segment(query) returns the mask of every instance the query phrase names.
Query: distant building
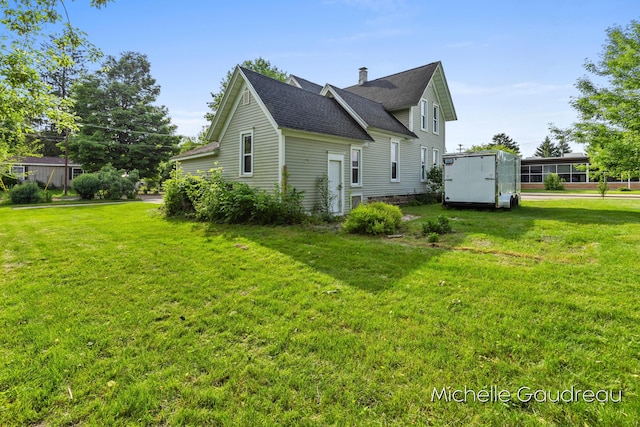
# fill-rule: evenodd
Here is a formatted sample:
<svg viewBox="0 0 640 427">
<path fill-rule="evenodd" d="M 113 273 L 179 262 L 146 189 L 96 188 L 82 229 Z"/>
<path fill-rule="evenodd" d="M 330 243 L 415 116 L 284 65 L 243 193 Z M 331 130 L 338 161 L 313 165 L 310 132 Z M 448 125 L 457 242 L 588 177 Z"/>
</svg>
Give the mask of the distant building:
<svg viewBox="0 0 640 427">
<path fill-rule="evenodd" d="M 588 155 L 581 153 L 568 153 L 561 157 L 530 157 L 522 159 L 521 164 L 521 181 L 522 189 L 544 189 L 544 180 L 547 175 L 553 173 L 558 174 L 561 179 L 565 180 L 565 188 L 570 189 L 597 189 L 598 178 L 593 177 L 589 169 L 590 164 Z M 640 184 L 638 178 L 634 178 L 621 180 L 621 177 L 608 176 L 606 181 L 612 184 L 619 184 L 619 186 L 629 186 L 633 189 L 640 189 Z"/>
<path fill-rule="evenodd" d="M 10 167 L 10 172 L 21 181 L 39 181 L 45 184 L 49 183 L 49 188 L 60 188 L 64 186 L 65 173 L 67 174 L 69 186 L 73 179 L 83 173 L 81 165 L 69 159 L 66 171 L 65 170 L 65 159 L 56 157 L 38 157 L 28 156 L 26 157 L 20 157 L 9 161 Z"/>
</svg>

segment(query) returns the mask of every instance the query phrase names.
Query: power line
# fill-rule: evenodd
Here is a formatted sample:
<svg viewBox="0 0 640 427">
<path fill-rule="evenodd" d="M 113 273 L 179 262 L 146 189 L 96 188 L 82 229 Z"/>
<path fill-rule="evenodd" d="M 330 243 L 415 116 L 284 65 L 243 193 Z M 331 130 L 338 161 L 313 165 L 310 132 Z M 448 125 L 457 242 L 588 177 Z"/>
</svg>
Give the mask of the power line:
<svg viewBox="0 0 640 427">
<path fill-rule="evenodd" d="M 182 135 L 166 134 L 154 132 L 144 131 L 137 131 L 126 129 L 122 129 L 105 126 L 103 126 L 92 124 L 79 124 L 79 127 L 89 127 L 108 130 L 109 131 L 119 132 L 123 132 L 133 134 L 139 134 L 149 136 L 165 136 L 178 137 L 182 137 Z"/>
</svg>

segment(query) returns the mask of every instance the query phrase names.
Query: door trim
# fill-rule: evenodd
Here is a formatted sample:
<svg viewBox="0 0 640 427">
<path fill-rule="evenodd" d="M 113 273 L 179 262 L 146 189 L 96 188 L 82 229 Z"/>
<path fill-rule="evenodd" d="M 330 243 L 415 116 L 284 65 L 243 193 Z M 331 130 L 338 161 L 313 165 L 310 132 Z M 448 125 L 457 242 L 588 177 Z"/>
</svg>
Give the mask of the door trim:
<svg viewBox="0 0 640 427">
<path fill-rule="evenodd" d="M 330 180 L 330 166 L 332 161 L 337 161 L 340 165 L 340 188 L 338 194 L 338 198 L 339 212 L 332 212 L 333 214 L 338 215 L 344 215 L 344 194 L 345 190 L 344 179 L 344 155 L 333 154 L 329 153 L 327 161 L 327 176 Z"/>
</svg>

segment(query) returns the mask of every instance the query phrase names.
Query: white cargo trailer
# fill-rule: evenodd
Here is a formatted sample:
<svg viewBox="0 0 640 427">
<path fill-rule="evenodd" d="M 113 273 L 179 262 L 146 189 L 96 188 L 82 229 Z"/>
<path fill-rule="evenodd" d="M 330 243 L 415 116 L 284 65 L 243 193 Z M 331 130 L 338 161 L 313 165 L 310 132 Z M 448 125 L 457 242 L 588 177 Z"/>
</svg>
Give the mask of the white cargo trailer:
<svg viewBox="0 0 640 427">
<path fill-rule="evenodd" d="M 470 206 L 500 208 L 512 208 L 519 205 L 521 187 L 520 178 L 520 157 L 513 154 L 498 150 L 470 153 L 453 153 L 443 155 L 443 206 Z"/>
</svg>

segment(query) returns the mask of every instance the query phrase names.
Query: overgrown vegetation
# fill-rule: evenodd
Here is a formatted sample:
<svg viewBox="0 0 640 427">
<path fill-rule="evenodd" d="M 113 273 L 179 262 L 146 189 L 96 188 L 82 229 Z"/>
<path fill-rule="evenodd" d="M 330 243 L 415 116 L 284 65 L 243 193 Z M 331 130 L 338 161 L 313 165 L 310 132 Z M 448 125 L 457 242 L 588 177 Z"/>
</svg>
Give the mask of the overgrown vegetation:
<svg viewBox="0 0 640 427">
<path fill-rule="evenodd" d="M 135 199 L 137 195 L 136 185 L 139 180 L 139 175 L 137 171 L 133 171 L 127 174 L 122 170 L 118 170 L 110 165 L 106 165 L 97 172 L 83 174 L 74 179 L 72 183 L 73 190 L 77 192 L 82 199 L 91 200 L 97 196 L 102 199 L 111 200 L 119 200 L 126 196 L 129 199 Z"/>
<path fill-rule="evenodd" d="M 324 175 L 316 178 L 316 189 L 319 197 L 313 209 L 313 214 L 320 218 L 322 220 L 328 222 L 333 222 L 336 218 L 332 211 L 332 207 L 338 195 L 332 193 L 329 187 L 329 179 L 327 175 Z"/>
<path fill-rule="evenodd" d="M 362 238 L 321 228 L 241 226 L 168 220 L 144 203 L 23 211 L 0 207 L 0 325 L 0 426 L 124 425 L 321 425 L 634 426 L 640 411 L 638 282 L 637 249 L 640 245 L 639 200 L 594 199 L 524 202 L 519 210 L 502 212 L 456 210 L 455 233 L 442 235 L 436 248 L 417 238 L 423 218 L 407 222 L 405 237 L 396 239 Z M 515 396 L 520 386 L 557 393 L 566 389 L 622 391 L 622 402 L 523 402 Z M 433 397 L 433 390 L 484 390 L 494 386 L 514 395 L 508 402 L 449 402 Z M 404 212 L 429 219 L 442 213 L 441 206 L 407 207 Z"/>
<path fill-rule="evenodd" d="M 564 186 L 565 180 L 559 177 L 559 175 L 555 173 L 550 173 L 545 176 L 543 183 L 544 183 L 544 190 L 564 190 L 565 188 Z"/>
<path fill-rule="evenodd" d="M 452 232 L 452 227 L 450 223 L 450 219 L 444 215 L 440 214 L 434 219 L 428 219 L 422 223 L 422 236 L 428 236 L 434 233 L 438 235 L 446 234 Z"/>
<path fill-rule="evenodd" d="M 306 216 L 302 205 L 303 193 L 289 187 L 284 192 L 277 186 L 271 194 L 261 189 L 253 188 L 246 184 L 223 179 L 221 169 L 214 169 L 202 177 L 196 177 L 185 175 L 179 170 L 174 172 L 171 179 L 165 182 L 165 211 L 167 216 L 188 216 L 204 221 L 233 224 L 246 223 L 267 225 L 292 224 L 300 223 L 305 220 Z"/>
<path fill-rule="evenodd" d="M 351 211 L 347 217 L 342 229 L 349 233 L 374 235 L 383 234 L 392 234 L 397 232 L 400 227 L 402 218 L 402 213 L 399 207 L 381 202 L 375 202 L 367 204 L 361 204 Z"/>
</svg>

